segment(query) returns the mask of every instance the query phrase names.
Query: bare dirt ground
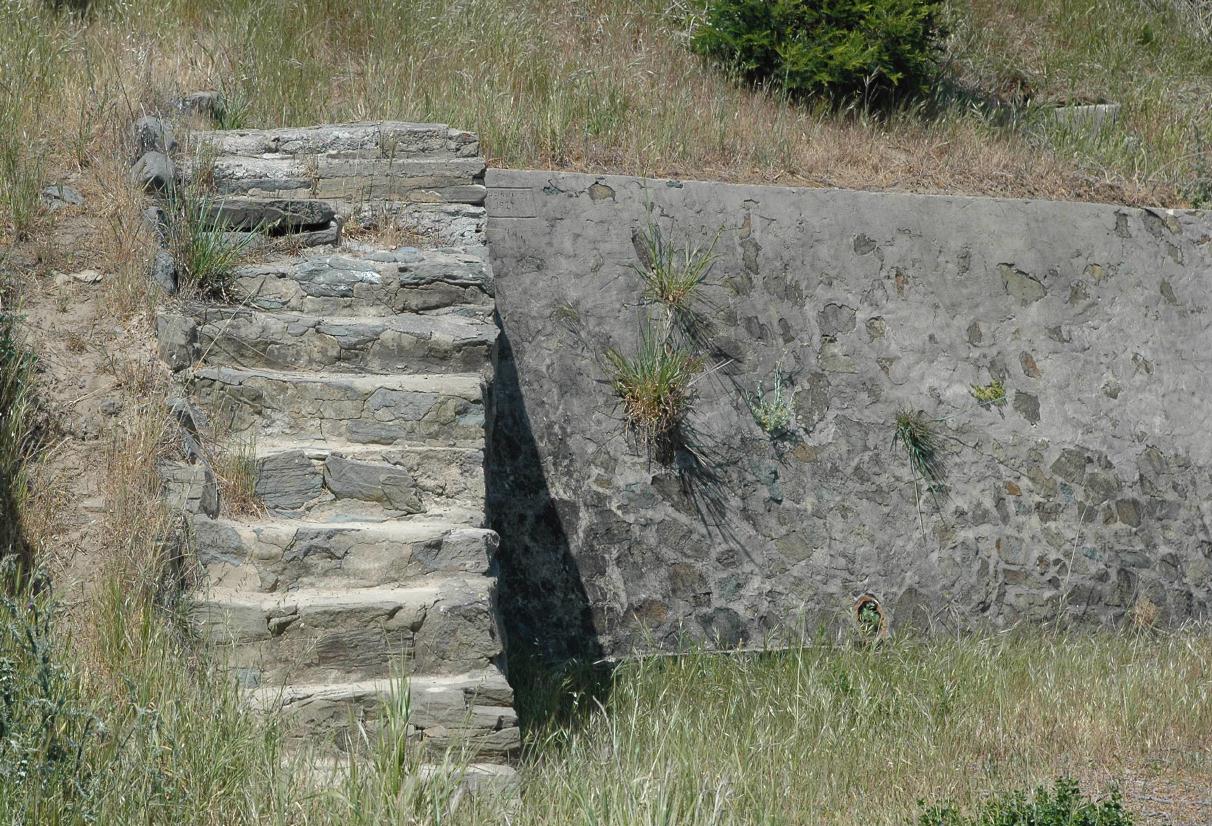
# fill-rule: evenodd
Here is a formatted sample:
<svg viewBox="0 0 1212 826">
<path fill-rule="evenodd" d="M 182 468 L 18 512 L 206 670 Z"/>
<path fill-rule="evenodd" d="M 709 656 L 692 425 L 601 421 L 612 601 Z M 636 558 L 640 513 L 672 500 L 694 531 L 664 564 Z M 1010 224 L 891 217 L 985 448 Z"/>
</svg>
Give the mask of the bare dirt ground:
<svg viewBox="0 0 1212 826">
<path fill-rule="evenodd" d="M 27 526 L 55 584 L 57 600 L 70 616 L 77 615 L 106 560 L 108 544 L 105 527 L 107 472 L 124 424 L 165 370 L 155 353 L 149 318 L 145 316 L 120 319 L 107 298 L 115 274 L 105 272 L 99 234 L 86 204 L 80 207 L 66 207 L 48 217 L 33 240 L 0 250 L 0 264 L 16 282 L 27 341 L 38 357 L 39 398 L 46 414 L 45 452 L 35 472 Z M 87 189 L 87 180 L 75 184 Z"/>
</svg>

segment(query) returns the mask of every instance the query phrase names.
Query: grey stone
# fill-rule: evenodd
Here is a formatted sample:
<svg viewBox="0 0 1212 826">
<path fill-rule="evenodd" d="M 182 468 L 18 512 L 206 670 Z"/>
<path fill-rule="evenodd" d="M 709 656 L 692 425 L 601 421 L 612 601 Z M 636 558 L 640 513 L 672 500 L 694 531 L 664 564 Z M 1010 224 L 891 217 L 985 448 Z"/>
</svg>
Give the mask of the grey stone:
<svg viewBox="0 0 1212 826">
<path fill-rule="evenodd" d="M 164 210 L 158 206 L 151 206 L 144 210 L 143 217 L 144 226 L 162 242 L 165 240 L 168 227 L 168 218 Z"/>
<path fill-rule="evenodd" d="M 301 199 L 270 199 L 226 198 L 209 205 L 207 221 L 230 230 L 256 231 L 271 234 L 279 234 L 304 228 L 330 229 L 329 225 L 336 217 L 336 212 L 332 205 L 324 201 Z"/>
<path fill-rule="evenodd" d="M 409 513 L 419 513 L 424 509 L 413 478 L 407 471 L 395 467 L 351 460 L 339 455 L 334 454 L 329 456 L 324 466 L 324 481 L 329 490 L 339 498 L 350 498 L 383 503 L 393 509 Z"/>
<path fill-rule="evenodd" d="M 280 509 L 299 509 L 323 493 L 323 485 L 321 471 L 307 456 L 303 450 L 275 454 L 258 460 L 255 488 L 257 497 L 269 508 Z"/>
<path fill-rule="evenodd" d="M 217 482 L 211 469 L 203 462 L 191 464 L 180 462 L 160 462 L 157 467 L 161 479 L 163 498 L 170 508 L 196 514 L 203 514 L 214 517 L 218 512 L 219 506 Z"/>
<path fill-rule="evenodd" d="M 818 315 L 818 322 L 821 335 L 826 336 L 835 336 L 839 334 L 852 332 L 856 325 L 855 310 L 851 307 L 834 303 L 827 303 Z"/>
<path fill-rule="evenodd" d="M 197 326 L 192 318 L 172 313 L 160 313 L 156 320 L 156 334 L 159 354 L 162 359 L 175 373 L 192 366 L 198 358 L 198 347 Z"/>
<path fill-rule="evenodd" d="M 84 202 L 84 197 L 78 190 L 64 184 L 55 184 L 42 190 L 41 196 L 43 204 L 51 211 L 56 211 L 68 206 L 81 206 Z"/>
<path fill-rule="evenodd" d="M 225 114 L 226 108 L 226 100 L 221 92 L 210 90 L 192 92 L 182 97 L 178 103 L 178 107 L 183 111 L 219 121 Z"/>
<path fill-rule="evenodd" d="M 1095 136 L 1118 121 L 1121 109 L 1120 104 L 1112 103 L 1059 106 L 1053 109 L 1048 114 L 1051 120 L 1068 128 Z"/>
<path fill-rule="evenodd" d="M 122 411 L 123 407 L 122 402 L 118 399 L 111 398 L 103 400 L 99 406 L 100 412 L 108 416 L 116 416 Z"/>
<path fill-rule="evenodd" d="M 179 288 L 177 269 L 175 259 L 168 251 L 161 249 L 156 252 L 153 258 L 149 275 L 153 282 L 167 294 L 171 295 L 176 294 Z"/>
<path fill-rule="evenodd" d="M 999 264 L 998 268 L 1006 293 L 1026 304 L 1036 302 L 1042 299 L 1047 293 L 1047 289 L 1039 279 L 1009 264 Z"/>
<path fill-rule="evenodd" d="M 208 421 L 205 413 L 186 398 L 180 397 L 175 397 L 168 400 L 167 405 L 171 416 L 186 431 L 195 435 L 208 433 Z"/>
<path fill-rule="evenodd" d="M 177 150 L 177 143 L 172 130 L 162 119 L 151 115 L 145 115 L 136 120 L 132 127 L 132 141 L 135 148 L 135 158 L 141 157 L 148 152 L 157 152 L 170 155 Z"/>
<path fill-rule="evenodd" d="M 132 168 L 130 174 L 131 182 L 147 191 L 154 192 L 162 192 L 170 189 L 176 184 L 176 169 L 172 160 L 162 152 L 150 151 L 141 156 Z"/>
</svg>

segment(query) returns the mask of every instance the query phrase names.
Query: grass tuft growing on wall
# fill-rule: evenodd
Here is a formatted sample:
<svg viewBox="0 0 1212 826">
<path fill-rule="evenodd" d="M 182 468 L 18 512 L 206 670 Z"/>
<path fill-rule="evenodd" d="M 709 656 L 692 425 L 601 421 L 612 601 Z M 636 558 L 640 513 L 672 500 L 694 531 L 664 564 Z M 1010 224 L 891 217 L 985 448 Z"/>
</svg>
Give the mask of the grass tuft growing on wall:
<svg viewBox="0 0 1212 826">
<path fill-rule="evenodd" d="M 606 351 L 605 358 L 611 373 L 611 383 L 622 404 L 625 421 L 649 442 L 659 443 L 670 438 L 682 424 L 691 404 L 694 381 L 703 371 L 703 360 L 684 346 L 671 338 L 663 322 L 649 322 L 641 328 L 639 349 L 631 356 L 612 348 Z"/>
</svg>

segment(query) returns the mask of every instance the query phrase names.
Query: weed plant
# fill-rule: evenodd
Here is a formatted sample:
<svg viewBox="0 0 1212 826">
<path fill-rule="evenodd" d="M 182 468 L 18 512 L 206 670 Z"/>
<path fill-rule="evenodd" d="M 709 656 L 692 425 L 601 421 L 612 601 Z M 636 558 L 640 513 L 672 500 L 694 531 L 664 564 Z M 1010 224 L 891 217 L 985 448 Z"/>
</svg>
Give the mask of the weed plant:
<svg viewBox="0 0 1212 826">
<path fill-rule="evenodd" d="M 980 406 L 986 408 L 1005 405 L 1006 393 L 1004 385 L 1000 379 L 995 379 L 985 385 L 970 385 L 970 393 Z"/>
<path fill-rule="evenodd" d="M 905 451 L 915 483 L 921 480 L 930 492 L 942 492 L 945 488 L 945 468 L 939 441 L 932 422 L 926 419 L 923 412 L 903 409 L 896 416 L 893 446 L 899 446 Z"/>
<path fill-rule="evenodd" d="M 639 237 L 644 262 L 631 265 L 643 282 L 643 299 L 671 315 L 685 331 L 694 332 L 699 325 L 697 305 L 700 300 L 700 293 L 708 273 L 716 259 L 714 251 L 720 233 L 705 247 L 693 245 L 683 246 L 676 245 L 653 219 L 650 214 L 648 223 Z"/>
<path fill-rule="evenodd" d="M 787 435 L 794 426 L 794 411 L 790 394 L 788 393 L 784 377 L 776 372 L 770 393 L 766 392 L 763 383 L 759 382 L 758 387 L 747 397 L 748 405 L 756 423 L 771 437 L 777 438 Z"/>
<path fill-rule="evenodd" d="M 259 498 L 256 490 L 259 473 L 259 464 L 255 436 L 251 435 L 247 437 L 232 437 L 224 447 L 214 452 L 211 458 L 212 468 L 218 481 L 222 508 L 230 515 L 254 515 L 264 512 L 264 507 Z"/>
<path fill-rule="evenodd" d="M 1062 777 L 1050 788 L 1042 786 L 1036 789 L 1033 795 L 1017 792 L 995 796 L 981 805 L 977 813 L 967 817 L 955 806 L 933 806 L 924 811 L 917 820 L 918 826 L 1132 826 L 1134 820 L 1124 808 L 1118 792 L 1113 791 L 1105 801 L 1091 800 L 1082 794 L 1078 785 L 1072 778 Z"/>
<path fill-rule="evenodd" d="M 622 402 L 625 421 L 651 443 L 666 441 L 677 433 L 691 405 L 694 381 L 703 371 L 703 361 L 683 344 L 671 338 L 667 319 L 659 322 L 647 321 L 641 329 L 639 350 L 633 355 L 628 356 L 613 348 L 606 350 L 605 358 L 611 373 L 611 384 Z"/>
<path fill-rule="evenodd" d="M 211 196 L 186 186 L 179 186 L 173 190 L 168 199 L 167 209 L 168 217 L 167 242 L 178 268 L 179 278 L 184 290 L 207 298 L 225 298 L 236 276 L 236 269 L 250 247 L 255 236 L 251 233 L 237 239 L 228 233 L 217 208 L 220 203 Z"/>
</svg>

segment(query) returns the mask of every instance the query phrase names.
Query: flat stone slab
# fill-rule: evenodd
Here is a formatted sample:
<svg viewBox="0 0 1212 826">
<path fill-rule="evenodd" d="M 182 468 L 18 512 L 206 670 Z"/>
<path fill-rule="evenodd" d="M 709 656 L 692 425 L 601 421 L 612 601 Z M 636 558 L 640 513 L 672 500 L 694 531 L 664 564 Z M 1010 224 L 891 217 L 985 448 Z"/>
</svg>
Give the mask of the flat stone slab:
<svg viewBox="0 0 1212 826">
<path fill-rule="evenodd" d="M 335 208 L 329 202 L 313 199 L 268 199 L 237 197 L 228 197 L 214 201 L 205 206 L 206 218 L 211 225 L 229 230 L 255 231 L 270 234 L 278 234 L 297 231 L 305 228 L 318 229 L 327 227 L 337 216 Z"/>
<path fill-rule="evenodd" d="M 207 145 L 221 154 L 251 157 L 324 155 L 335 158 L 357 158 L 476 157 L 479 153 L 479 140 L 473 133 L 448 127 L 442 124 L 422 124 L 393 121 L 381 121 L 255 130 L 196 131 L 192 136 L 196 145 Z"/>
<path fill-rule="evenodd" d="M 355 743 L 358 737 L 349 729 L 359 725 L 373 732 L 376 728 L 384 702 L 406 687 L 410 696 L 410 726 L 424 745 L 438 752 L 468 744 L 482 756 L 507 756 L 520 748 L 521 742 L 516 713 L 512 709 L 513 691 L 498 669 L 491 666 L 477 671 L 444 677 L 428 675 L 412 676 L 406 684 L 394 679 L 369 680 L 335 684 L 290 685 L 282 689 L 260 689 L 251 694 L 256 707 L 282 710 L 289 730 L 297 736 L 325 738 L 343 748 Z"/>
<path fill-rule="evenodd" d="M 454 315 L 443 316 L 410 314 L 356 318 L 335 318 L 282 311 L 268 312 L 249 308 L 193 304 L 180 313 L 166 312 L 158 317 L 157 330 L 162 357 L 177 370 L 205 359 L 207 365 L 294 370 L 308 369 L 364 373 L 471 373 L 489 368 L 498 330 L 488 321 Z"/>
<path fill-rule="evenodd" d="M 197 557 L 214 588 L 269 593 L 305 588 L 358 588 L 399 585 L 442 573 L 487 575 L 499 541 L 494 531 L 435 520 L 364 522 L 353 520 L 335 522 L 300 519 L 272 519 L 246 521 L 198 516 L 193 521 Z"/>
<path fill-rule="evenodd" d="M 353 247 L 335 254 L 324 249 L 308 250 L 301 255 L 269 263 L 239 267 L 231 291 L 236 302 L 266 311 L 287 311 L 319 316 L 387 316 L 405 313 L 433 313 L 454 309 L 467 310 L 487 318 L 494 304 L 492 271 L 482 257 L 452 249 L 428 250 L 406 247 L 386 251 Z"/>
<path fill-rule="evenodd" d="M 484 444 L 484 418 L 481 377 L 462 374 L 371 376 L 241 369 L 217 367 L 196 370 L 192 377 L 194 397 L 216 421 L 226 421 L 235 435 L 294 436 L 341 439 L 353 443 L 383 445 L 408 444 Z"/>
<path fill-rule="evenodd" d="M 357 588 L 340 587 L 306 588 L 270 593 L 214 589 L 194 600 L 190 617 L 200 635 L 216 644 L 231 646 L 231 662 L 248 686 L 284 686 L 292 683 L 341 682 L 388 677 L 403 663 L 417 673 L 447 674 L 485 668 L 502 652 L 491 603 L 496 580 L 487 576 L 445 575 L 401 587 Z"/>
</svg>

